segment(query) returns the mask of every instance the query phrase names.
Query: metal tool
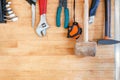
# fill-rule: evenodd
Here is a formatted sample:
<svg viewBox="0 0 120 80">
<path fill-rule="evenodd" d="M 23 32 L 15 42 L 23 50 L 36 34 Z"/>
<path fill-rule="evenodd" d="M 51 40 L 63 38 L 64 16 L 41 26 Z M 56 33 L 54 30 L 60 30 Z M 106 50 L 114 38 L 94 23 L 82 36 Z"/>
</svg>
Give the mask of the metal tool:
<svg viewBox="0 0 120 80">
<path fill-rule="evenodd" d="M 94 20 L 98 6 L 100 2 L 100 0 L 92 0 L 92 2 L 89 14 L 89 24 L 91 24 L 95 21 Z"/>
<path fill-rule="evenodd" d="M 36 8 L 36 4 L 37 0 L 25 0 L 32 6 L 31 10 L 32 8 L 32 26 L 33 28 L 35 24 L 35 20 Z"/>
<path fill-rule="evenodd" d="M 41 37 L 46 35 L 46 31 L 49 27 L 49 26 L 46 21 L 46 17 L 47 7 L 47 0 L 39 0 L 39 5 L 40 15 L 40 19 L 41 19 L 36 30 L 36 33 L 39 34 L 37 35 Z"/>
<path fill-rule="evenodd" d="M 5 16 L 4 17 L 8 18 L 12 18 L 17 16 L 14 14 L 9 14 L 11 15 Z"/>
<path fill-rule="evenodd" d="M 105 35 L 104 39 L 99 40 L 98 43 L 99 44 L 106 45 L 110 45 L 120 43 L 120 41 L 115 40 L 111 39 L 111 0 L 105 0 Z"/>
<path fill-rule="evenodd" d="M 5 9 L 6 11 L 6 0 L 0 0 L 0 23 L 5 23 L 6 21 L 5 22 L 4 17 L 6 14 Z"/>
<path fill-rule="evenodd" d="M 7 18 L 3 20 L 10 21 L 14 22 L 18 20 L 18 17 L 15 17 L 11 18 Z"/>
<path fill-rule="evenodd" d="M 11 3 L 10 1 L 7 2 L 6 0 L 2 0 L 1 2 L 0 0 L 0 23 L 4 23 L 8 21 L 13 21 L 13 22 L 18 20 L 18 18 L 14 13 L 10 7 Z"/>
<path fill-rule="evenodd" d="M 18 20 L 18 18 L 15 14 L 10 7 L 10 5 L 13 3 L 9 1 L 7 2 L 6 3 L 6 13 L 7 13 L 5 17 L 4 15 L 5 19 L 3 20 L 10 21 L 14 22 Z"/>
<path fill-rule="evenodd" d="M 77 42 L 75 46 L 75 54 L 78 56 L 93 56 L 93 58 L 96 54 L 96 49 L 97 45 L 96 42 L 89 42 L 88 37 L 88 9 L 89 5 L 88 4 L 88 0 L 84 0 L 84 42 Z"/>
<path fill-rule="evenodd" d="M 114 34 L 115 32 L 115 38 L 116 40 L 120 40 L 120 0 L 115 0 L 115 9 L 114 7 L 115 11 L 115 29 Z M 114 57 L 115 61 L 115 79 L 113 80 L 120 80 L 120 44 L 116 44 L 114 49 L 115 53 L 114 52 L 115 55 L 115 59 Z"/>
<path fill-rule="evenodd" d="M 68 28 L 69 22 L 69 9 L 67 7 L 67 0 L 59 0 L 59 5 L 57 9 L 56 22 L 57 27 L 60 27 L 61 25 L 61 17 L 62 7 L 64 7 L 64 16 L 65 14 L 64 21 L 64 28 Z"/>
</svg>

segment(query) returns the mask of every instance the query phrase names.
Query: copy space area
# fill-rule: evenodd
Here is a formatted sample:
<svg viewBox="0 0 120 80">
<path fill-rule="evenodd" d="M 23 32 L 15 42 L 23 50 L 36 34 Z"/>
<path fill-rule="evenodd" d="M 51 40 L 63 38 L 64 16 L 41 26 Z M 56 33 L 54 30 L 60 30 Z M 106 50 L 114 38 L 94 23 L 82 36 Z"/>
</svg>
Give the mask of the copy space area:
<svg viewBox="0 0 120 80">
<path fill-rule="evenodd" d="M 35 30 L 39 22 L 39 8 L 38 3 L 37 1 L 36 10 L 36 21 L 34 29 L 32 28 L 31 17 L 31 6 L 24 0 L 11 0 L 12 4 L 11 6 L 13 10 L 19 18 L 20 19 L 16 22 L 9 22 L 5 24 L 0 24 L 0 80 L 113 80 L 114 78 L 114 46 L 98 46 L 97 48 L 97 52 L 96 57 L 76 57 L 74 54 L 74 46 L 76 42 L 74 39 L 68 39 L 67 36 L 67 30 L 63 28 L 64 22 L 64 14 L 62 10 L 61 21 L 61 27 L 56 27 L 56 13 L 58 5 L 58 0 L 48 0 L 47 9 L 47 21 L 50 27 L 47 31 L 46 36 L 44 37 L 39 37 L 35 32 Z M 100 4 L 96 14 L 95 22 L 91 25 L 89 27 L 89 40 L 91 41 L 95 41 L 103 38 L 104 28 L 104 18 L 105 14 L 104 5 L 104 0 L 100 0 Z M 82 27 L 84 21 L 83 17 L 84 7 L 84 0 L 76 0 L 76 20 Z M 114 37 L 114 0 L 111 0 L 112 6 L 112 37 Z M 73 0 L 68 0 L 68 5 L 70 13 L 70 21 L 73 17 L 73 3 L 72 5 Z"/>
</svg>

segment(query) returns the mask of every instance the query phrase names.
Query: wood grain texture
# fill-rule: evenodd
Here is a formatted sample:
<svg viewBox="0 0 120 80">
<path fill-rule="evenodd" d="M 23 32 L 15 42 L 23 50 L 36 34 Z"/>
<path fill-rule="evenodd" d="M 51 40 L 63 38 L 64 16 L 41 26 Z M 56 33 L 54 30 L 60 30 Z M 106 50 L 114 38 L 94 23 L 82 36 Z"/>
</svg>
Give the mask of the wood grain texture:
<svg viewBox="0 0 120 80">
<path fill-rule="evenodd" d="M 58 0 L 48 0 L 47 13 L 47 20 L 50 27 L 47 31 L 47 36 L 46 36 L 42 38 L 38 37 L 35 32 L 36 27 L 38 24 L 40 19 L 39 18 L 38 4 L 37 3 L 36 14 L 36 21 L 35 28 L 34 30 L 31 26 L 31 8 L 29 4 L 24 0 L 11 0 L 12 2 L 12 7 L 14 11 L 19 18 L 20 19 L 16 22 L 9 22 L 6 24 L 0 24 L 0 33 L 1 31 L 0 38 L 0 80 L 113 80 L 114 78 L 114 46 L 98 46 L 97 49 L 97 53 L 96 57 L 78 57 L 74 55 L 74 50 L 75 40 L 66 38 L 67 32 L 68 31 L 63 28 L 64 18 L 64 14 L 62 11 L 62 15 L 61 20 L 62 24 L 60 28 L 56 28 L 55 21 L 56 11 L 58 4 Z M 91 41 L 101 39 L 103 36 L 104 30 L 103 32 L 104 26 L 104 0 L 101 0 L 100 3 L 96 16 L 95 21 L 89 28 L 89 40 Z M 76 0 L 76 21 L 80 23 L 81 26 L 83 26 L 83 12 L 84 0 Z M 114 0 L 112 0 L 112 37 L 114 37 L 114 22 L 113 24 L 114 18 Z M 70 12 L 70 19 L 72 19 L 73 12 L 72 5 L 73 7 L 72 2 L 74 0 L 68 0 L 68 5 Z"/>
</svg>

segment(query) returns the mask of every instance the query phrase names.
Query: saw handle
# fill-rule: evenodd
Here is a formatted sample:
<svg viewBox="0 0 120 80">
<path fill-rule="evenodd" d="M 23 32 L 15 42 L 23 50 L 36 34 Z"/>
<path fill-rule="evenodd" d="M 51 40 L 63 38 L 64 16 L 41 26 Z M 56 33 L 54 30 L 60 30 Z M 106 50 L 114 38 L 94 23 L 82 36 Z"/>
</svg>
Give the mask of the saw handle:
<svg viewBox="0 0 120 80">
<path fill-rule="evenodd" d="M 47 0 L 39 0 L 39 7 L 40 15 L 46 14 L 47 8 Z"/>
<path fill-rule="evenodd" d="M 111 37 L 111 0 L 105 0 L 105 39 L 107 39 Z"/>
</svg>

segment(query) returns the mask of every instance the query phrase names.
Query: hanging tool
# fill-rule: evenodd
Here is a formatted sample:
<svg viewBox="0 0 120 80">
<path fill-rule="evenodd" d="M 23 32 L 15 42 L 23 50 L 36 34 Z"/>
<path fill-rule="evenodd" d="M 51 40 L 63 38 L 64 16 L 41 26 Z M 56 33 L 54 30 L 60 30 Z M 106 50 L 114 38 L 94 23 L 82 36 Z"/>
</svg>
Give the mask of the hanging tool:
<svg viewBox="0 0 120 80">
<path fill-rule="evenodd" d="M 35 24 L 35 20 L 36 8 L 36 1 L 38 0 L 25 0 L 32 6 L 31 10 L 32 8 L 32 26 L 33 28 Z"/>
<path fill-rule="evenodd" d="M 95 21 L 94 20 L 98 6 L 100 2 L 100 0 L 92 0 L 92 2 L 89 14 L 89 24 L 91 24 Z"/>
<path fill-rule="evenodd" d="M 41 37 L 46 35 L 46 31 L 49 27 L 49 26 L 46 21 L 46 17 L 47 7 L 47 0 L 39 0 L 39 5 L 40 15 L 40 19 L 41 19 L 38 26 L 36 30 L 36 33 Z"/>
<path fill-rule="evenodd" d="M 78 22 L 75 21 L 75 0 L 74 1 L 74 8 L 73 6 L 74 11 L 74 15 L 73 19 L 74 17 L 74 21 L 71 26 L 70 24 L 68 27 L 68 33 L 67 37 L 70 38 L 78 39 L 82 33 L 82 29 L 78 23 Z"/>
<path fill-rule="evenodd" d="M 78 56 L 95 56 L 96 52 L 96 48 L 97 46 L 96 42 L 89 42 L 88 39 L 88 15 L 89 17 L 88 10 L 88 6 L 89 8 L 88 4 L 88 0 L 84 0 L 84 42 L 77 42 L 75 46 L 75 54 Z"/>
<path fill-rule="evenodd" d="M 69 22 L 69 9 L 67 7 L 67 0 L 59 0 L 59 5 L 57 9 L 56 22 L 57 27 L 60 27 L 61 25 L 61 17 L 62 7 L 64 7 L 64 16 L 65 14 L 64 21 L 64 28 L 68 28 Z"/>
<path fill-rule="evenodd" d="M 105 0 L 105 35 L 104 39 L 102 39 L 98 41 L 98 44 L 107 45 L 115 44 L 120 43 L 120 41 L 114 40 L 109 38 L 111 38 L 111 0 Z"/>
<path fill-rule="evenodd" d="M 11 3 L 9 0 L 8 2 L 5 0 L 0 0 L 0 23 L 6 23 L 8 21 L 12 21 L 13 22 L 18 20 L 18 18 L 14 13 L 10 7 Z"/>
</svg>

